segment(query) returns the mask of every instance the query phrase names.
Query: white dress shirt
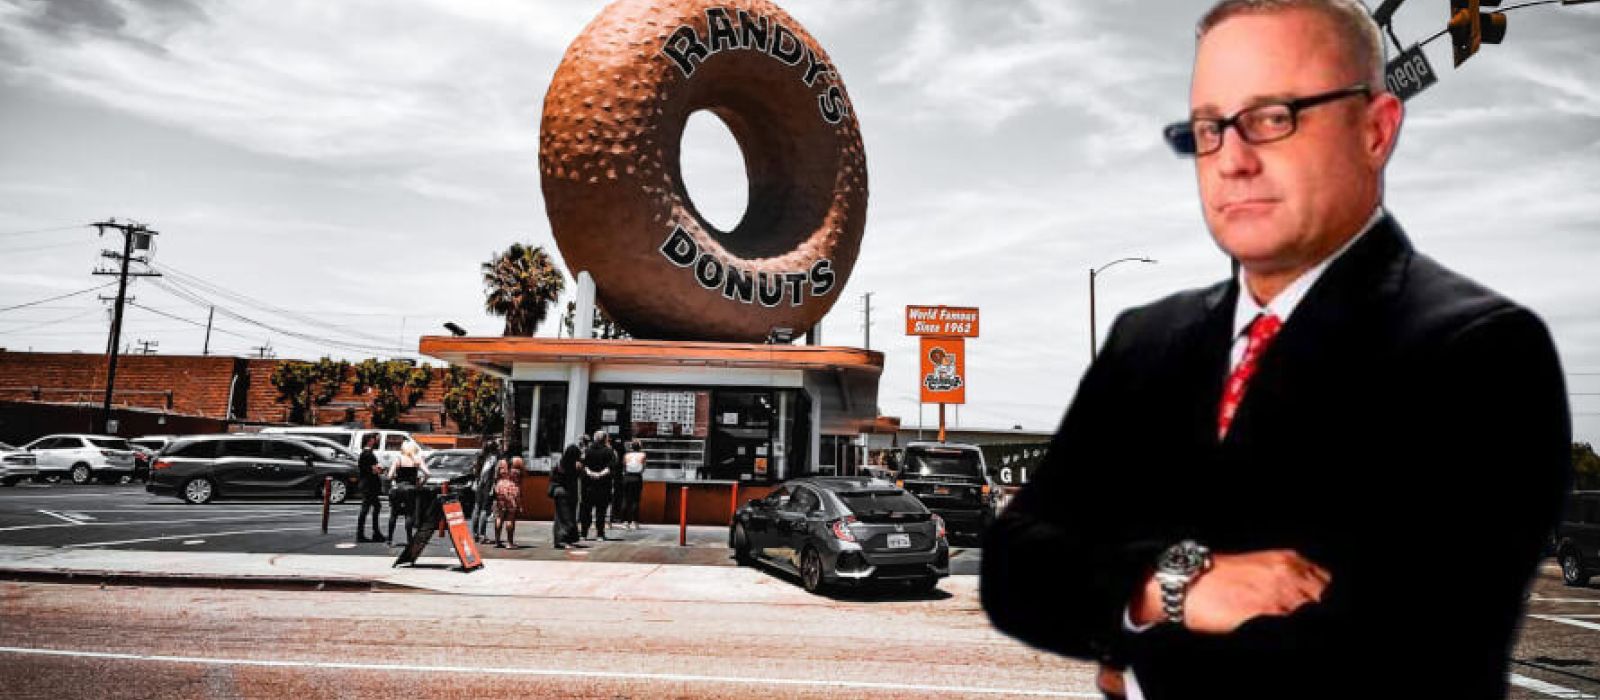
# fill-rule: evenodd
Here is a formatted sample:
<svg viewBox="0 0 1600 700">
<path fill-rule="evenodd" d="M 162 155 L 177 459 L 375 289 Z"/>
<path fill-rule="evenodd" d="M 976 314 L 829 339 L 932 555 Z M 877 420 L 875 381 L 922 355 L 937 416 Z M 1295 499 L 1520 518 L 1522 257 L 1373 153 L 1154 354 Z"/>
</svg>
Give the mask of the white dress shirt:
<svg viewBox="0 0 1600 700">
<path fill-rule="evenodd" d="M 1259 314 L 1273 314 L 1286 326 L 1293 311 L 1330 265 L 1347 251 L 1370 230 L 1382 217 L 1384 212 L 1380 204 L 1374 211 L 1362 229 L 1339 249 L 1296 278 L 1265 305 L 1259 304 L 1247 284 L 1243 267 L 1237 273 L 1238 294 L 1234 310 L 1232 342 L 1228 374 L 1232 372 L 1242 360 L 1248 345 L 1248 327 Z M 1130 668 L 1124 671 L 1125 684 L 1128 700 L 1145 700 L 1133 672 Z M 1125 610 L 1123 621 L 1124 630 L 1138 633 L 1151 629 L 1156 623 L 1137 626 L 1131 620 L 1131 604 Z"/>
</svg>

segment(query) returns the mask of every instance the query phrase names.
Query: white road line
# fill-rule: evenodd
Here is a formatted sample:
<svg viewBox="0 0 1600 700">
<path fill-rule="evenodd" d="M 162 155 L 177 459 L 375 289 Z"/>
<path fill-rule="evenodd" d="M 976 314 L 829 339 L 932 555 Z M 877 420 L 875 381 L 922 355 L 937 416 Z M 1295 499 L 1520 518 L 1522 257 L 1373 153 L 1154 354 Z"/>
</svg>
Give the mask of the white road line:
<svg viewBox="0 0 1600 700">
<path fill-rule="evenodd" d="M 1595 695 L 1557 685 L 1517 674 L 1512 672 L 1509 679 L 1513 685 L 1546 695 L 1551 697 L 1567 699 L 1594 699 Z"/>
<path fill-rule="evenodd" d="M 108 526 L 130 526 L 156 524 L 179 524 L 257 520 L 283 519 L 288 516 L 274 514 L 260 514 L 262 515 L 172 520 L 118 521 L 99 521 L 90 523 L 71 521 L 70 525 L 62 524 L 31 525 L 0 527 L 0 532 L 57 528 L 79 526 L 83 527 Z"/>
<path fill-rule="evenodd" d="M 95 517 L 87 515 L 81 511 L 70 511 L 63 514 L 68 517 L 81 522 L 82 521 L 97 520 Z"/>
<path fill-rule="evenodd" d="M 84 524 L 73 518 L 63 514 L 47 510 L 37 510 L 38 513 L 59 519 L 71 525 L 81 525 Z M 61 527 L 53 524 L 47 527 Z M 40 527 L 45 527 L 47 526 L 37 526 Z"/>
<path fill-rule="evenodd" d="M 600 679 L 789 686 L 946 693 L 969 695 L 1016 695 L 1097 699 L 1103 696 L 1097 692 L 1074 692 L 1045 690 L 854 681 L 768 678 L 655 673 L 612 672 L 553 669 L 418 665 L 190 657 L 10 647 L 0 647 L 0 653 L 23 655 L 72 657 L 222 666 L 243 666 L 332 670 L 394 671 L 428 673 L 487 674 L 554 677 L 576 677 Z"/>
<path fill-rule="evenodd" d="M 1545 615 L 1534 614 L 1527 616 L 1531 618 L 1560 623 L 1593 630 L 1600 630 L 1600 623 L 1590 622 L 1585 620 L 1573 619 L 1561 616 Z"/>
<path fill-rule="evenodd" d="M 1531 600 L 1535 602 L 1548 602 L 1571 603 L 1581 603 L 1600 604 L 1600 599 L 1563 598 L 1548 598 L 1535 595 Z"/>
<path fill-rule="evenodd" d="M 320 531 L 320 525 L 310 527 L 301 527 L 266 529 L 204 533 L 189 533 L 178 535 L 110 541 L 62 545 L 63 548 L 82 548 L 130 544 L 168 540 L 175 540 L 234 535 L 297 531 Z"/>
</svg>

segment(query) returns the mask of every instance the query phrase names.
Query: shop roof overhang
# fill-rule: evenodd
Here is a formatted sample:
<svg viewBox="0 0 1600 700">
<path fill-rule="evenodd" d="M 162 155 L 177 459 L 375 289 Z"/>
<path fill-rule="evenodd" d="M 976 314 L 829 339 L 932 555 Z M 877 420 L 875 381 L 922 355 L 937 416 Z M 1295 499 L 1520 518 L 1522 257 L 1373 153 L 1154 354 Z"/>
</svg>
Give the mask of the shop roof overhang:
<svg viewBox="0 0 1600 700">
<path fill-rule="evenodd" d="M 510 376 L 515 363 L 577 363 L 725 367 L 767 369 L 792 369 L 881 375 L 884 357 L 881 352 L 846 347 L 680 341 L 506 337 L 465 337 L 425 336 L 420 339 L 419 352 L 454 365 L 469 367 L 502 377 Z"/>
</svg>

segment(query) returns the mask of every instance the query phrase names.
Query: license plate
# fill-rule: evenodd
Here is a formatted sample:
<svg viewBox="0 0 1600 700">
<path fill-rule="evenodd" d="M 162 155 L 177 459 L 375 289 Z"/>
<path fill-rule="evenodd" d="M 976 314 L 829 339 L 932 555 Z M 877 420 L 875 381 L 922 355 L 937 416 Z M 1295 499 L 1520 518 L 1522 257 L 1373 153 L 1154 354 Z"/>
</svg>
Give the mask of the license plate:
<svg viewBox="0 0 1600 700">
<path fill-rule="evenodd" d="M 909 534 L 889 534 L 887 541 L 889 548 L 908 548 L 911 546 Z"/>
<path fill-rule="evenodd" d="M 951 493 L 950 487 L 935 487 L 933 493 L 936 495 L 947 495 Z"/>
</svg>

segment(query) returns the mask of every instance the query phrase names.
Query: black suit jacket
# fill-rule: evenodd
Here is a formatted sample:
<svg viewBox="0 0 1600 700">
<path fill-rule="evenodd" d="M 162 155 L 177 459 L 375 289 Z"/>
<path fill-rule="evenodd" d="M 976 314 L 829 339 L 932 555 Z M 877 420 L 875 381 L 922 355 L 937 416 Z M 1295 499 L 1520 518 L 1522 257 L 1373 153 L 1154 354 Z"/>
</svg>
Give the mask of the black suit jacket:
<svg viewBox="0 0 1600 700">
<path fill-rule="evenodd" d="M 1547 329 L 1537 316 L 1418 253 L 1387 215 L 1325 270 L 1260 359 L 1226 440 L 1217 440 L 1217 412 L 1228 367 L 1237 281 L 1178 294 L 1122 314 L 1085 377 L 1039 469 L 986 535 L 981 578 L 982 602 L 997 628 L 1039 647 L 1079 658 L 1131 663 L 1148 698 L 1275 697 L 1501 697 L 1524 594 L 1570 482 L 1570 421 L 1561 368 Z M 1288 616 L 1258 617 L 1228 635 L 1202 635 L 1168 624 L 1138 635 L 1123 630 L 1122 612 L 1166 545 L 1191 537 L 1222 553 L 1293 548 L 1333 574 L 1323 599 Z"/>
</svg>

